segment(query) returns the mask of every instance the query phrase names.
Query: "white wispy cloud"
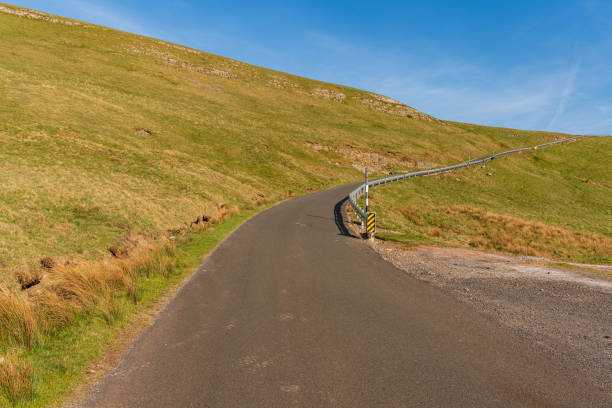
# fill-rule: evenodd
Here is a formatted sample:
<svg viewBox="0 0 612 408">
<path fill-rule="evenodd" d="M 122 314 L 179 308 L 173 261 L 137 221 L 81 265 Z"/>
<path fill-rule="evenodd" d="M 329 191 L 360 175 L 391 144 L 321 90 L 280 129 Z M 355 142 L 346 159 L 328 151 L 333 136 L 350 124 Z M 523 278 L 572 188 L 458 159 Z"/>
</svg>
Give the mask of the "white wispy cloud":
<svg viewBox="0 0 612 408">
<path fill-rule="evenodd" d="M 580 63 L 578 59 L 575 59 L 574 63 L 570 71 L 568 72 L 567 79 L 565 86 L 561 95 L 554 114 L 547 126 L 546 129 L 549 130 L 553 129 L 557 121 L 561 115 L 565 112 L 567 104 L 570 98 L 575 91 L 575 80 L 580 68 Z"/>
<path fill-rule="evenodd" d="M 133 17 L 129 16 L 128 11 L 117 6 L 97 1 L 75 0 L 65 0 L 64 3 L 75 10 L 75 12 L 79 14 L 79 18 L 85 20 L 94 22 L 101 25 L 105 25 L 126 31 L 144 34 L 147 32 L 144 26 Z"/>
<path fill-rule="evenodd" d="M 460 61 L 452 62 L 446 60 L 439 64 L 430 60 L 427 69 L 380 69 L 381 76 L 362 79 L 369 89 L 390 96 L 416 108 L 444 119 L 463 121 L 471 121 L 485 124 L 536 129 L 543 128 L 555 111 L 560 95 L 560 91 L 566 83 L 566 72 L 549 72 L 545 74 L 533 74 L 534 69 L 518 70 L 504 77 L 492 76 L 482 67 L 465 64 Z"/>
<path fill-rule="evenodd" d="M 353 44 L 345 39 L 321 32 L 306 32 L 306 42 L 323 56 L 318 63 L 314 76 L 323 80 L 355 86 L 392 97 L 418 109 L 443 119 L 480 123 L 489 125 L 574 132 L 599 131 L 610 123 L 606 120 L 594 120 L 598 114 L 605 113 L 607 104 L 601 104 L 580 116 L 576 105 L 582 105 L 590 95 L 581 93 L 579 86 L 588 84 L 581 77 L 582 60 L 576 50 L 570 67 L 541 64 L 537 61 L 522 61 L 501 68 L 493 68 L 470 59 L 434 51 L 424 55 L 418 51 L 394 55 L 387 50 L 378 50 L 366 44 Z"/>
<path fill-rule="evenodd" d="M 356 45 L 329 34 L 309 31 L 305 37 L 309 45 L 319 49 L 322 55 L 331 52 L 333 57 L 324 59 L 317 73 L 320 79 L 356 86 L 397 99 L 416 108 L 444 119 L 475 122 L 493 125 L 541 129 L 555 113 L 555 105 L 560 97 L 560 89 L 566 89 L 564 101 L 556 111 L 557 118 L 562 115 L 565 105 L 573 90 L 573 81 L 568 84 L 566 72 L 548 72 L 544 75 L 533 66 L 523 66 L 508 70 L 507 76 L 492 75 L 485 67 L 466 59 L 461 59 L 442 53 L 433 52 L 426 56 L 417 53 L 394 55 L 361 45 Z M 325 65 L 332 60 L 333 66 Z"/>
</svg>

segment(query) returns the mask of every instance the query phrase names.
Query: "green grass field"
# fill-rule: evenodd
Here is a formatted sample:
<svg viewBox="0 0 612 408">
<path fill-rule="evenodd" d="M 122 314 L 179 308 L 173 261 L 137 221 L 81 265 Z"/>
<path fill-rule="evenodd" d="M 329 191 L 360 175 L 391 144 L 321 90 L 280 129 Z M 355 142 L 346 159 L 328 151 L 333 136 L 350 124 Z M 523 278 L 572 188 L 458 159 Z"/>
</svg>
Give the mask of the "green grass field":
<svg viewBox="0 0 612 408">
<path fill-rule="evenodd" d="M 560 260 L 591 263 L 612 263 L 612 186 L 609 175 L 612 158 L 609 138 L 592 137 L 535 151 L 503 157 L 485 164 L 429 177 L 423 177 L 377 187 L 372 190 L 371 210 L 377 212 L 378 224 L 384 230 L 379 237 L 415 245 L 425 243 L 477 248 L 524 255 L 539 256 Z"/>
<path fill-rule="evenodd" d="M 490 153 L 567 137 L 556 134 L 469 125 L 435 119 L 381 96 L 359 90 L 290 75 L 153 39 L 0 4 L 0 169 L 0 320 L 8 325 L 0 327 L 0 352 L 11 364 L 0 365 L 0 404 L 7 405 L 12 391 L 18 390 L 18 406 L 40 406 L 59 400 L 84 378 L 83 369 L 97 358 L 121 325 L 188 273 L 208 246 L 196 246 L 197 257 L 188 258 L 182 251 L 161 256 L 154 250 L 140 252 L 141 261 L 114 260 L 108 252 L 109 246 L 124 248 L 187 230 L 188 223 L 204 215 L 217 221 L 214 225 L 231 225 L 261 207 L 289 197 L 363 179 L 361 169 L 366 165 L 377 175 L 458 162 Z M 612 193 L 609 178 L 612 140 L 603 137 L 498 160 L 486 166 L 382 187 L 372 191 L 380 225 L 393 231 L 385 236 L 412 244 L 422 242 L 476 247 L 515 253 L 532 251 L 563 261 L 610 262 Z M 80 291 L 79 281 L 91 284 L 76 298 L 94 300 L 84 305 L 63 297 L 57 288 L 62 279 Z M 192 234 L 210 244 L 221 238 L 210 228 Z M 83 349 L 83 354 L 66 352 L 98 335 L 103 342 Z M 48 256 L 59 269 L 41 271 L 40 259 Z M 41 283 L 22 291 L 23 281 Z"/>
</svg>

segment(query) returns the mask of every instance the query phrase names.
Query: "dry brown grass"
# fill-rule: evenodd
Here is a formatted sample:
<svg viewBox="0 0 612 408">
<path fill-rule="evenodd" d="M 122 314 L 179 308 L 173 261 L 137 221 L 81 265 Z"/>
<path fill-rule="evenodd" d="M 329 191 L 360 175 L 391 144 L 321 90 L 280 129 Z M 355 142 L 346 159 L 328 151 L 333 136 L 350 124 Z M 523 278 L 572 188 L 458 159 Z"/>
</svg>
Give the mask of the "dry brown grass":
<svg viewBox="0 0 612 408">
<path fill-rule="evenodd" d="M 30 349 L 37 333 L 37 322 L 36 315 L 33 304 L 27 295 L 19 291 L 15 291 L 3 286 L 0 290 L 0 338 L 4 342 L 21 344 Z"/>
<path fill-rule="evenodd" d="M 17 274 L 12 282 L 3 282 L 0 287 L 0 350 L 14 350 L 0 361 L 0 391 L 6 393 L 6 400 L 0 394 L 0 401 L 10 401 L 15 404 L 22 400 L 31 398 L 31 368 L 29 362 L 18 356 L 26 350 L 37 350 L 36 345 L 43 344 L 61 329 L 68 327 L 83 316 L 88 316 L 112 326 L 132 308 L 126 300 L 138 303 L 143 299 L 145 278 L 168 277 L 175 271 L 177 259 L 175 252 L 178 236 L 196 230 L 202 232 L 213 224 L 231 217 L 237 210 L 221 204 L 211 216 L 199 216 L 199 223 L 168 231 L 165 235 L 153 234 L 129 237 L 119 248 L 123 256 L 117 257 L 109 253 L 102 261 L 84 261 L 58 262 L 52 269 L 28 270 L 22 274 Z M 33 275 L 41 282 L 23 290 L 23 282 L 31 280 Z"/>
<path fill-rule="evenodd" d="M 84 262 L 58 266 L 41 278 L 41 283 L 28 290 L 11 289 L 4 287 L 0 289 L 0 339 L 16 346 L 23 346 L 29 349 L 39 333 L 51 333 L 73 321 L 77 314 L 98 309 L 105 320 L 111 323 L 121 316 L 122 311 L 115 298 L 124 292 L 133 302 L 139 302 L 141 295 L 138 282 L 141 277 L 156 275 L 167 276 L 173 271 L 173 262 L 171 255 L 174 248 L 174 242 L 167 238 L 140 241 L 127 258 L 108 257 L 101 262 Z"/>
<path fill-rule="evenodd" d="M 547 257 L 563 260 L 574 259 L 581 256 L 585 258 L 597 258 L 612 253 L 612 239 L 600 234 L 570 230 L 546 224 L 542 222 L 526 220 L 511 216 L 498 214 L 469 206 L 455 205 L 421 209 L 414 207 L 405 207 L 397 210 L 403 215 L 419 230 L 429 236 L 448 238 L 457 242 L 466 242 L 472 247 L 480 249 L 490 249 L 528 256 Z"/>
<path fill-rule="evenodd" d="M 12 351 L 3 357 L 0 363 L 0 386 L 3 392 L 10 401 L 15 404 L 22 398 L 28 398 L 31 393 L 32 389 L 31 379 L 32 371 L 31 363 L 26 359 L 20 356 L 16 352 Z"/>
<path fill-rule="evenodd" d="M 425 225 L 423 221 L 420 216 L 421 211 L 419 207 L 407 205 L 406 206 L 398 208 L 398 212 L 408 219 L 412 223 L 416 225 L 421 226 Z"/>
<path fill-rule="evenodd" d="M 117 257 L 110 254 L 101 261 L 62 262 L 46 272 L 41 268 L 30 268 L 15 274 L 15 280 L 12 285 L 4 284 L 0 289 L 0 338 L 3 342 L 30 349 L 40 332 L 50 334 L 74 321 L 76 315 L 97 309 L 109 324 L 121 317 L 122 311 L 120 304 L 115 300 L 118 295 L 125 294 L 135 303 L 139 302 L 143 295 L 140 282 L 143 277 L 159 276 L 168 277 L 174 269 L 174 261 L 172 257 L 175 247 L 175 240 L 172 234 L 186 234 L 188 230 L 203 230 L 212 224 L 221 222 L 237 213 L 238 208 L 231 208 L 221 203 L 211 216 L 198 217 L 200 222 L 170 231 L 167 236 L 159 235 L 133 236 L 127 239 L 119 249 L 123 256 Z M 30 284 L 34 282 L 40 282 L 35 285 Z"/>
<path fill-rule="evenodd" d="M 97 310 L 107 322 L 111 323 L 121 317 L 123 312 L 120 304 L 116 300 L 117 296 L 125 294 L 133 303 L 138 303 L 143 295 L 140 281 L 145 277 L 159 276 L 168 277 L 173 271 L 175 266 L 173 256 L 176 239 L 175 235 L 183 235 L 190 231 L 203 231 L 212 224 L 219 223 L 236 214 L 239 210 L 221 203 L 211 216 L 197 216 L 198 223 L 193 222 L 181 228 L 169 230 L 167 234 L 134 235 L 126 239 L 122 246 L 116 247 L 116 251 L 121 253 L 120 258 L 110 253 L 102 261 L 86 261 L 56 262 L 52 269 L 30 268 L 15 274 L 13 282 L 3 283 L 0 287 L 0 340 L 5 343 L 30 349 L 39 334 L 50 334 L 74 321 L 78 314 Z"/>
</svg>

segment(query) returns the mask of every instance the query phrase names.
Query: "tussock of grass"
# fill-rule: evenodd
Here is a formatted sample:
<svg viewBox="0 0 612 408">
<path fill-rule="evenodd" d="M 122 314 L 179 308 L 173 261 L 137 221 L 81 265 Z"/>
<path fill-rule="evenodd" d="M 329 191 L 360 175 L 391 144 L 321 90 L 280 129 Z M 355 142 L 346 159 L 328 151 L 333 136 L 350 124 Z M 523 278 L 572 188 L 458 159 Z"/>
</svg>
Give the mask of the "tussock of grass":
<svg viewBox="0 0 612 408">
<path fill-rule="evenodd" d="M 21 400 L 25 400 L 30 398 L 32 390 L 31 377 L 32 369 L 30 361 L 16 353 L 15 351 L 11 351 L 2 358 L 0 362 L 0 387 L 6 398 L 14 405 Z"/>
<path fill-rule="evenodd" d="M 18 291 L 13 291 L 5 287 L 0 287 L 0 338 L 4 344 L 15 345 L 22 345 L 29 349 L 36 338 L 38 329 L 38 322 L 36 314 L 35 305 L 29 297 L 27 293 L 23 293 Z"/>
<path fill-rule="evenodd" d="M 0 338 L 17 346 L 25 346 L 28 350 L 40 335 L 49 335 L 73 321 L 80 314 L 98 310 L 110 324 L 120 316 L 121 311 L 115 301 L 115 297 L 125 294 L 136 303 L 143 296 L 138 293 L 138 283 L 142 278 L 157 275 L 166 277 L 172 274 L 174 268 L 172 255 L 174 248 L 174 241 L 165 238 L 155 241 L 142 243 L 138 248 L 134 249 L 127 258 L 108 258 L 101 262 L 87 262 L 58 266 L 46 275 L 40 284 L 30 291 L 11 291 L 5 288 L 0 291 L 0 320 L 3 324 L 0 330 Z"/>
</svg>

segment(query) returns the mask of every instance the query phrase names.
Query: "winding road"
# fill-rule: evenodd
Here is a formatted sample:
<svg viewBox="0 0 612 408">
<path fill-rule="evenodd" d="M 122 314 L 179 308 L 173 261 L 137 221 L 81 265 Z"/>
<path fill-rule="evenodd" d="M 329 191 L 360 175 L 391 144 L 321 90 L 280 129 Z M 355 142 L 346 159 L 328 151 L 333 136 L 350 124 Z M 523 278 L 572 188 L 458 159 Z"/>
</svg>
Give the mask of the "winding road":
<svg viewBox="0 0 612 408">
<path fill-rule="evenodd" d="M 338 208 L 354 184 L 291 199 L 253 217 L 222 242 L 163 311 L 154 324 L 144 331 L 113 371 L 96 386 L 83 407 L 409 407 L 612 407 L 611 398 L 584 379 L 576 367 L 538 352 L 536 347 L 435 287 L 412 278 L 387 262 L 347 231 Z"/>
</svg>

